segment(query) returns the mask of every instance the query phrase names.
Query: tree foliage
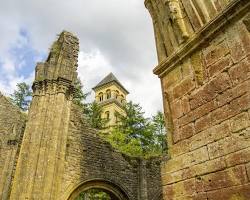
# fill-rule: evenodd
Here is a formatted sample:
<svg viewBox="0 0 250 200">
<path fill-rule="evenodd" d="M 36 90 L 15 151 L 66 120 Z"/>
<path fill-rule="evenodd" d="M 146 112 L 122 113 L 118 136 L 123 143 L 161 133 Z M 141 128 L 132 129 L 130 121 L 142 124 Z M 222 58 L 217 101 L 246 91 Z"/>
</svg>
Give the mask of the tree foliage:
<svg viewBox="0 0 250 200">
<path fill-rule="evenodd" d="M 87 119 L 87 120 L 92 128 L 95 128 L 101 130 L 105 128 L 108 121 L 108 119 L 104 119 L 101 117 L 103 110 L 102 112 L 102 107 L 97 103 L 94 101 L 93 103 L 85 104 L 84 109 L 84 113 Z"/>
<path fill-rule="evenodd" d="M 102 119 L 101 117 L 102 113 L 102 109 L 100 105 L 95 102 L 89 103 L 84 102 L 86 99 L 90 94 L 90 92 L 84 93 L 83 90 L 83 86 L 79 77 L 76 81 L 75 84 L 75 89 L 73 99 L 73 103 L 77 104 L 83 111 L 87 119 L 87 120 L 92 128 L 101 129 L 103 129 L 108 121 L 107 119 Z"/>
<path fill-rule="evenodd" d="M 83 90 L 83 84 L 81 82 L 80 78 L 78 77 L 75 82 L 75 89 L 73 97 L 73 102 L 83 108 L 85 107 L 84 100 L 86 100 L 87 96 L 91 95 L 90 94 L 90 92 L 84 93 Z"/>
<path fill-rule="evenodd" d="M 111 199 L 110 195 L 103 191 L 102 190 L 93 188 L 81 193 L 80 194 L 75 200 L 111 200 Z"/>
<path fill-rule="evenodd" d="M 166 152 L 167 151 L 166 134 L 165 122 L 164 115 L 162 112 L 158 111 L 155 116 L 152 117 L 152 121 L 154 136 L 155 140 L 154 141 L 155 146 L 162 150 L 162 152 Z"/>
<path fill-rule="evenodd" d="M 14 91 L 10 98 L 13 103 L 14 104 L 24 111 L 27 111 L 29 107 L 31 101 L 32 93 L 31 87 L 26 83 L 24 82 L 17 84 L 17 89 L 15 90 Z"/>
<path fill-rule="evenodd" d="M 154 117 L 153 115 L 152 119 L 144 117 L 144 113 L 141 106 L 130 101 L 124 105 L 124 108 L 126 115 L 122 115 L 118 114 L 119 123 L 112 129 L 111 133 L 105 136 L 108 141 L 116 148 L 125 153 L 129 155 L 136 156 L 144 156 L 148 157 L 162 154 L 162 153 L 166 148 L 164 145 L 165 138 L 164 115 L 159 111 Z"/>
</svg>

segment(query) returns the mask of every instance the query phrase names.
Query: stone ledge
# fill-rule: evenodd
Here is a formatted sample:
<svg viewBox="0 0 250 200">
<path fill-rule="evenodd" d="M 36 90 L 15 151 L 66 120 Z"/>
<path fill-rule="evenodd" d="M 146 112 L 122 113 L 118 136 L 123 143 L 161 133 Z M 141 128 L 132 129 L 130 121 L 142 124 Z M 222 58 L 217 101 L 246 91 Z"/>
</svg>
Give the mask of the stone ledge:
<svg viewBox="0 0 250 200">
<path fill-rule="evenodd" d="M 176 67 L 181 61 L 192 53 L 203 44 L 209 40 L 213 35 L 219 31 L 225 26 L 230 23 L 233 19 L 239 16 L 241 16 L 245 14 L 249 11 L 250 7 L 250 1 L 246 0 L 235 0 L 228 5 L 223 12 L 222 12 L 212 20 L 199 31 L 192 37 L 188 40 L 188 42 L 181 47 L 172 55 L 165 60 L 160 63 L 159 64 L 159 65 L 154 68 L 153 72 L 160 77 L 162 77 L 167 73 L 168 73 Z"/>
</svg>

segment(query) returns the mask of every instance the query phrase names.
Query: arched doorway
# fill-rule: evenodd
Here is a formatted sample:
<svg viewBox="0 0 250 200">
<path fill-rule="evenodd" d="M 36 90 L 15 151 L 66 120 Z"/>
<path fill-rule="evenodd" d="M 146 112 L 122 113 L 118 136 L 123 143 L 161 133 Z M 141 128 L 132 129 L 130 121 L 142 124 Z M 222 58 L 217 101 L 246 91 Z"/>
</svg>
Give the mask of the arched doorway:
<svg viewBox="0 0 250 200">
<path fill-rule="evenodd" d="M 102 191 L 106 193 L 110 196 L 111 200 L 129 200 L 129 198 L 125 191 L 122 188 L 115 184 L 109 181 L 104 180 L 100 180 L 96 179 L 97 180 L 92 180 L 84 182 L 78 185 L 75 189 L 71 194 L 68 199 L 69 200 L 74 200 L 82 193 L 89 190 L 93 189 L 97 189 Z"/>
</svg>

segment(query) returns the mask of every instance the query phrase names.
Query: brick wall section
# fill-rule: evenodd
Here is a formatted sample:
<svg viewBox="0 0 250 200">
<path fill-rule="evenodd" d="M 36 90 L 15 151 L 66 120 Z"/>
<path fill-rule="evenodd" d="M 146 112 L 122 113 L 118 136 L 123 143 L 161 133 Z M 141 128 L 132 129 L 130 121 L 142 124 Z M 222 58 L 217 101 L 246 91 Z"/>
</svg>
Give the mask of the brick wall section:
<svg viewBox="0 0 250 200">
<path fill-rule="evenodd" d="M 169 138 L 171 159 L 162 165 L 162 176 L 164 196 L 164 200 L 195 199 L 207 199 L 212 200 L 223 199 L 250 199 L 250 35 L 246 26 L 243 22 L 244 17 L 234 21 L 218 33 L 208 42 L 185 59 L 169 73 L 162 77 L 162 85 L 164 97 L 164 105 L 169 127 L 173 127 L 172 135 Z M 196 73 L 197 63 L 201 63 L 199 67 L 202 72 L 202 79 L 198 79 Z M 195 68 L 193 63 L 196 63 Z"/>
<path fill-rule="evenodd" d="M 96 130 L 89 128 L 82 114 L 77 106 L 72 106 L 69 133 L 67 143 L 65 171 L 62 190 L 63 196 L 67 196 L 72 190 L 82 183 L 88 181 L 97 179 L 111 182 L 112 183 L 126 192 L 130 200 L 135 200 L 144 199 L 140 197 L 146 193 L 148 197 L 148 200 L 152 200 L 155 195 L 161 193 L 160 162 L 158 158 L 142 161 L 146 164 L 142 170 L 140 164 L 142 163 L 139 158 L 132 158 L 122 154 L 114 150 L 111 145 L 100 138 Z M 141 180 L 148 182 L 146 188 L 141 187 Z"/>
<path fill-rule="evenodd" d="M 16 164 L 21 142 L 26 120 L 26 115 L 20 111 L 17 107 L 13 106 L 9 100 L 0 93 L 0 199 L 5 200 L 9 199 L 10 190 Z"/>
</svg>

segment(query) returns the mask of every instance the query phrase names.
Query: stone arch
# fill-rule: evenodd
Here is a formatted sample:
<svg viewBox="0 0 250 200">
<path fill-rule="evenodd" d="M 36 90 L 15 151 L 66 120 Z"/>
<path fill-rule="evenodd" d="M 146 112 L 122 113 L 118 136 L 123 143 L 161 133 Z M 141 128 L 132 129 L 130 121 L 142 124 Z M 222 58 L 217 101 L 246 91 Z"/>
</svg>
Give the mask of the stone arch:
<svg viewBox="0 0 250 200">
<path fill-rule="evenodd" d="M 109 89 L 107 89 L 106 92 L 107 99 L 110 99 L 111 97 L 111 90 Z"/>
<path fill-rule="evenodd" d="M 100 102 L 104 100 L 103 93 L 101 91 L 98 95 L 99 99 Z"/>
<path fill-rule="evenodd" d="M 128 195 L 122 187 L 117 184 L 107 180 L 101 179 L 93 179 L 91 180 L 85 181 L 77 185 L 70 194 L 67 200 L 75 200 L 76 197 L 82 192 L 86 191 L 90 189 L 101 189 L 107 193 L 112 197 L 112 200 L 130 200 L 130 199 Z"/>
</svg>

